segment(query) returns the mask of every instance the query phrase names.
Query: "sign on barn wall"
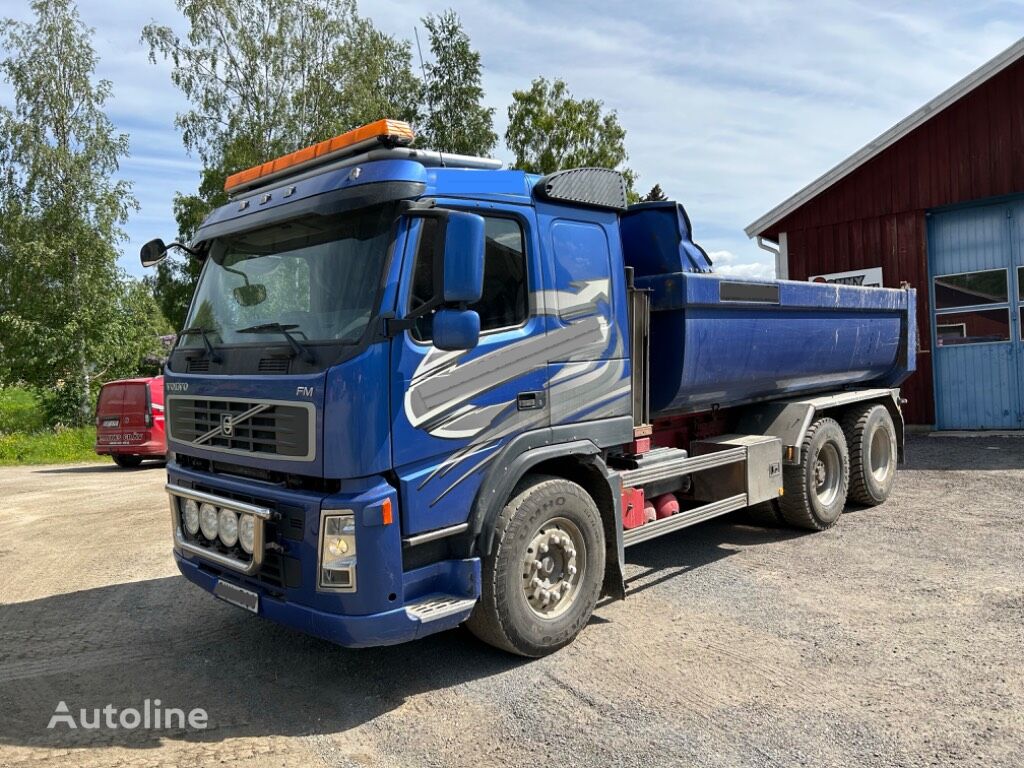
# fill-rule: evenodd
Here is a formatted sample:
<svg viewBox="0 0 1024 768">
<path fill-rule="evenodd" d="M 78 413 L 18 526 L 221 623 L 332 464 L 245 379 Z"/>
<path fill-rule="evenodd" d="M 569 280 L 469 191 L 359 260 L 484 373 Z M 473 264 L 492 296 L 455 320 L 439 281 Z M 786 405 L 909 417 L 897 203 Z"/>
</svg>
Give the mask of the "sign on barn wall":
<svg viewBox="0 0 1024 768">
<path fill-rule="evenodd" d="M 812 282 L 827 283 L 834 283 L 867 287 L 883 287 L 882 267 L 874 267 L 865 269 L 809 276 L 808 280 Z"/>
</svg>

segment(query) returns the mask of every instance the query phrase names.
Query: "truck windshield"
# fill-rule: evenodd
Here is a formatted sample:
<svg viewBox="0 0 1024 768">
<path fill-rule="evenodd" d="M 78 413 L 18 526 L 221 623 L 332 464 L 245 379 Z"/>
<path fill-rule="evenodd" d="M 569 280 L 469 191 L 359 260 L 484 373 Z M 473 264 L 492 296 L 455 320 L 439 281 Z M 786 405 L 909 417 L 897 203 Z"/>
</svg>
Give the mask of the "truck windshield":
<svg viewBox="0 0 1024 768">
<path fill-rule="evenodd" d="M 332 216 L 308 216 L 265 228 L 219 238 L 212 241 L 185 327 L 201 329 L 219 345 L 254 343 L 253 326 L 279 324 L 301 342 L 357 343 L 371 317 L 389 243 L 396 208 L 390 204 Z M 201 333 L 181 336 L 181 347 L 204 346 Z M 267 336 L 259 336 L 259 343 L 267 343 Z"/>
</svg>

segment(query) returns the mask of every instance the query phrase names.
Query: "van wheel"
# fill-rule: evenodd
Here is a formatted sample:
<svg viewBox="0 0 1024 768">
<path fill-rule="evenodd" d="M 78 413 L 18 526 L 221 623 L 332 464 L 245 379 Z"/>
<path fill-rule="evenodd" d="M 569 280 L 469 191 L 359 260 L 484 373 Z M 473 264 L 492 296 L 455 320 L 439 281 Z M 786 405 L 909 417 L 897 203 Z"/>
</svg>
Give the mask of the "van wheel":
<svg viewBox="0 0 1024 768">
<path fill-rule="evenodd" d="M 845 506 L 850 476 L 850 462 L 848 448 L 843 431 L 836 421 L 828 417 L 819 419 L 811 425 L 803 441 L 799 465 L 784 467 L 784 495 L 779 501 L 779 511 L 789 525 L 809 530 L 820 531 L 829 528 L 837 521 Z"/>
<path fill-rule="evenodd" d="M 883 503 L 889 496 L 895 483 L 897 459 L 897 442 L 895 428 L 890 413 L 883 405 L 875 404 L 849 412 L 843 420 L 843 427 L 850 450 L 850 480 L 849 495 L 854 501 L 867 506 L 874 506 Z"/>
<path fill-rule="evenodd" d="M 116 465 L 122 468 L 136 468 L 140 466 L 142 462 L 142 457 L 137 456 L 113 454 L 113 459 Z"/>
<path fill-rule="evenodd" d="M 578 484 L 556 477 L 537 475 L 519 488 L 498 517 L 491 553 L 482 559 L 482 595 L 467 623 L 468 628 L 484 642 L 522 656 L 539 657 L 553 652 L 570 643 L 588 622 L 598 599 L 604 576 L 605 558 L 605 536 L 600 512 L 591 496 Z"/>
</svg>

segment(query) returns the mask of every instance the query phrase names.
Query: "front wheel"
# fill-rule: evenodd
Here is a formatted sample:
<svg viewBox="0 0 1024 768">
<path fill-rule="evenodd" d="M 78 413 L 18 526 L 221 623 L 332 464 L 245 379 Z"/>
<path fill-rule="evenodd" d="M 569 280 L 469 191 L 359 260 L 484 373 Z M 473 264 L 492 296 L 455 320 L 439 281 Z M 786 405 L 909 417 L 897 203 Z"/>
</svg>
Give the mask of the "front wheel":
<svg viewBox="0 0 1024 768">
<path fill-rule="evenodd" d="M 604 576 L 605 540 L 602 520 L 595 502 L 580 485 L 560 478 L 538 475 L 522 486 L 504 508 L 498 519 L 491 553 L 482 559 L 482 594 L 466 626 L 481 640 L 515 654 L 539 658 L 570 643 L 588 622 L 598 599 Z"/>
</svg>

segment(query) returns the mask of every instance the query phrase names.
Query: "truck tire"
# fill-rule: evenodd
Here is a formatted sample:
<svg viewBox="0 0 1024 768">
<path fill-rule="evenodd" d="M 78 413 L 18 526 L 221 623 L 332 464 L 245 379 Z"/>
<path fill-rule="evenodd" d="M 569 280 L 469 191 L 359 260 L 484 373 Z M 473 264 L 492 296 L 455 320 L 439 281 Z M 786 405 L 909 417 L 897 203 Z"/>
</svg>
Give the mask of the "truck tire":
<svg viewBox="0 0 1024 768">
<path fill-rule="evenodd" d="M 136 468 L 140 466 L 142 462 L 142 458 L 139 456 L 117 454 L 113 454 L 113 459 L 116 465 L 122 468 Z"/>
<path fill-rule="evenodd" d="M 815 531 L 825 530 L 835 524 L 845 507 L 849 482 L 850 468 L 849 452 L 843 430 L 835 420 L 826 417 L 816 420 L 807 431 L 802 445 L 800 464 L 793 466 L 785 466 L 783 476 L 784 495 L 779 501 L 780 514 L 790 526 Z"/>
<path fill-rule="evenodd" d="M 748 507 L 745 511 L 745 520 L 748 524 L 763 527 L 773 527 L 775 528 L 785 526 L 786 522 L 781 513 L 778 499 L 772 499 Z"/>
<path fill-rule="evenodd" d="M 518 487 L 498 518 L 491 553 L 482 559 L 482 595 L 467 623 L 471 632 L 484 642 L 518 655 L 537 658 L 553 652 L 570 643 L 587 623 L 597 602 L 604 576 L 605 540 L 601 516 L 596 504 L 587 492 L 578 484 L 556 477 L 536 475 Z"/>
<path fill-rule="evenodd" d="M 897 459 L 897 441 L 895 427 L 889 411 L 883 405 L 873 404 L 848 412 L 843 420 L 843 427 L 850 450 L 850 476 L 849 497 L 858 503 L 868 506 L 875 506 L 882 503 L 888 498 L 895 483 Z"/>
</svg>

